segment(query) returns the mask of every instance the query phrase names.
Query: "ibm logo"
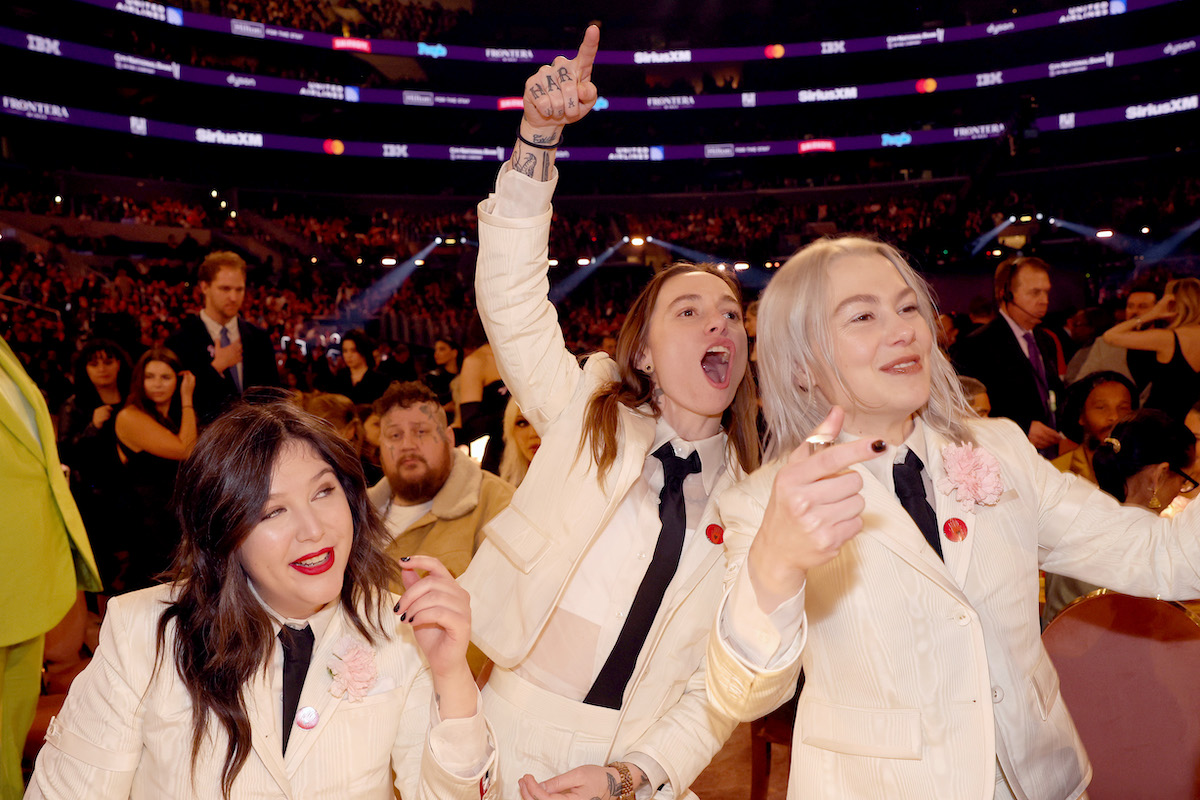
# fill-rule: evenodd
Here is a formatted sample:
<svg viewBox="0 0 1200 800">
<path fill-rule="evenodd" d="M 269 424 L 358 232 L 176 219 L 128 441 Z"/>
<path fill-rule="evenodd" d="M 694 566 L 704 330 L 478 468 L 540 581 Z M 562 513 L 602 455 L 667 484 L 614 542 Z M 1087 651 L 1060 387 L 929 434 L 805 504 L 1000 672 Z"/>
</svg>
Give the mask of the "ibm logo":
<svg viewBox="0 0 1200 800">
<path fill-rule="evenodd" d="M 839 40 L 837 41 L 831 41 L 821 42 L 821 55 L 838 54 L 846 54 L 846 46 L 844 40 Z"/>
<path fill-rule="evenodd" d="M 997 71 L 995 72 L 983 73 L 977 74 L 976 78 L 977 82 L 977 88 L 1003 84 L 1003 71 Z"/>
<path fill-rule="evenodd" d="M 27 48 L 29 51 L 58 56 L 62 55 L 60 47 L 60 41 L 56 39 L 47 38 L 31 34 L 27 34 Z"/>
</svg>

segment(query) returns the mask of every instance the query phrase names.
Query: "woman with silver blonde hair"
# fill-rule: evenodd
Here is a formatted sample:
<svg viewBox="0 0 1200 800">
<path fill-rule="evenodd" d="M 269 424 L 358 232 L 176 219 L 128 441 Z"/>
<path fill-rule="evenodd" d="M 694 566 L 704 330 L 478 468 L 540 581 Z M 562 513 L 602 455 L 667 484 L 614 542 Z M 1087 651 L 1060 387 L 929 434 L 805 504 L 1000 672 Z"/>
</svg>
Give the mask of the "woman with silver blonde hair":
<svg viewBox="0 0 1200 800">
<path fill-rule="evenodd" d="M 1096 486 L 1059 472 L 1033 449 L 1024 432 L 1010 420 L 980 418 L 969 409 L 957 377 L 933 338 L 936 311 L 927 286 L 894 248 L 861 237 L 821 240 L 801 250 L 781 268 L 763 294 L 758 319 L 758 358 L 773 460 L 719 497 L 729 585 L 708 650 L 706 689 L 717 710 L 743 720 L 755 719 L 788 699 L 802 666 L 807 679 L 797 709 L 788 797 L 1044 800 L 1085 797 L 1091 769 L 1058 689 L 1057 674 L 1041 643 L 1038 616 L 1038 567 L 1140 595 L 1182 598 L 1200 595 L 1200 513 L 1191 507 L 1169 522 L 1137 507 L 1122 506 Z"/>
</svg>

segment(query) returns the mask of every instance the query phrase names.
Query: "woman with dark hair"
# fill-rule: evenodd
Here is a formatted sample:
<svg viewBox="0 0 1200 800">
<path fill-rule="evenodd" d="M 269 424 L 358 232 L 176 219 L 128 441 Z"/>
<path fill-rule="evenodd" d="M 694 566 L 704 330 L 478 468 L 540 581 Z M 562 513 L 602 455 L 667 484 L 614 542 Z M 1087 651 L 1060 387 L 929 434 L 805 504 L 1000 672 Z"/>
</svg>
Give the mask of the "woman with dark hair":
<svg viewBox="0 0 1200 800">
<path fill-rule="evenodd" d="M 128 523 L 125 517 L 125 488 L 121 480 L 121 464 L 118 458 L 115 430 L 115 413 L 124 403 L 129 390 L 131 369 L 129 357 L 119 345 L 107 339 L 92 339 L 81 348 L 75 359 L 75 392 L 65 405 L 61 416 L 59 449 L 62 462 L 70 468 L 70 485 L 94 551 L 103 582 L 110 588 L 119 591 L 123 586 L 123 569 L 128 560 Z"/>
<path fill-rule="evenodd" d="M 164 348 L 154 348 L 143 354 L 134 367 L 129 395 L 124 408 L 116 416 L 115 427 L 117 454 L 124 467 L 122 480 L 129 493 L 131 507 L 121 514 L 130 529 L 130 556 L 123 589 L 141 588 L 152 584 L 156 575 L 169 567 L 172 553 L 179 539 L 179 528 L 170 507 L 179 462 L 188 455 L 197 437 L 197 420 L 193 405 L 195 378 L 190 372 L 182 371 L 180 362 L 173 352 Z"/>
<path fill-rule="evenodd" d="M 452 393 L 451 384 L 460 371 L 463 363 L 462 348 L 456 341 L 444 338 L 435 339 L 432 355 L 435 367 L 423 376 L 422 381 L 433 390 L 452 424 L 455 418 L 456 409 Z"/>
<path fill-rule="evenodd" d="M 461 439 L 458 443 L 468 445 L 484 436 L 489 437 L 481 459 L 482 468 L 498 475 L 503 451 L 503 424 L 504 414 L 510 395 L 499 371 L 495 354 L 491 345 L 484 336 L 481 322 L 477 317 L 468 331 L 467 345 L 471 350 L 464 360 L 458 376 L 455 380 L 453 395 L 461 425 Z"/>
<path fill-rule="evenodd" d="M 343 334 L 341 345 L 341 353 L 344 366 L 335 376 L 331 392 L 349 397 L 354 404 L 372 403 L 382 395 L 389 383 L 387 378 L 375 370 L 374 353 L 374 343 L 362 330 L 354 329 Z"/>
<path fill-rule="evenodd" d="M 756 719 L 793 695 L 801 667 L 806 681 L 798 702 L 788 797 L 885 798 L 890 800 L 1052 798 L 1084 798 L 1092 770 L 1064 701 L 1038 625 L 1038 567 L 1142 596 L 1184 599 L 1200 595 L 1200 512 L 1190 507 L 1170 521 L 1116 501 L 1095 485 L 1054 469 L 1010 419 L 982 419 L 969 409 L 958 376 L 934 339 L 937 312 L 927 284 L 896 249 L 867 238 L 849 236 L 810 243 L 778 270 L 762 295 L 758 325 L 758 358 L 772 461 L 719 499 L 731 579 L 708 652 L 708 691 L 718 709 L 744 720 Z"/>
<path fill-rule="evenodd" d="M 393 786 L 410 799 L 478 798 L 487 785 L 492 751 L 465 656 L 470 630 L 469 599 L 435 558 L 408 558 L 398 577 L 408 590 L 400 601 L 386 589 L 399 570 L 383 553 L 387 533 L 370 505 L 358 460 L 349 445 L 320 422 L 284 402 L 236 407 L 211 424 L 179 471 L 178 514 L 184 535 L 170 583 L 110 600 L 97 654 L 88 669 L 77 678 L 37 760 L 27 798 L 310 798 L 314 800 L 392 798 Z"/>
<path fill-rule="evenodd" d="M 1051 460 L 1060 471 L 1074 473 L 1092 482 L 1096 482 L 1092 464 L 1094 454 L 1102 441 L 1108 436 L 1115 424 L 1137 408 L 1137 393 L 1131 381 L 1121 374 L 1111 371 L 1099 371 L 1091 374 L 1075 382 L 1068 388 L 1066 404 L 1060 417 L 1063 432 L 1069 441 L 1078 442 L 1079 446 Z"/>
<path fill-rule="evenodd" d="M 552 161 L 565 124 L 587 114 L 598 96 L 590 77 L 599 31 L 590 26 L 575 60 L 560 58 L 528 80 L 517 149 L 498 177 L 496 192 L 480 204 L 476 297 L 499 372 L 542 442 L 511 504 L 485 526 L 486 537 L 460 581 L 471 593 L 476 645 L 496 663 L 484 691 L 484 707 L 505 751 L 505 798 L 689 798 L 688 787 L 730 735 L 735 723 L 710 705 L 704 686 L 706 640 L 719 599 L 726 567 L 713 497 L 757 464 L 756 395 L 747 370 L 748 349 L 739 286 L 731 274 L 710 265 L 676 264 L 656 274 L 634 302 L 618 335 L 615 357 L 592 353 L 583 367 L 567 349 L 547 285 L 550 201 L 557 175 Z"/>
<path fill-rule="evenodd" d="M 1148 509 L 1157 514 L 1166 509 L 1179 494 L 1195 490 L 1196 484 L 1188 474 L 1194 473 L 1196 438 L 1183 423 L 1173 420 L 1161 411 L 1146 409 L 1128 416 L 1113 427 L 1098 445 L 1093 458 L 1096 481 L 1102 489 L 1121 502 Z M 1086 581 L 1048 573 L 1046 577 L 1046 601 L 1042 616 L 1043 628 L 1071 602 L 1102 587 Z"/>
</svg>

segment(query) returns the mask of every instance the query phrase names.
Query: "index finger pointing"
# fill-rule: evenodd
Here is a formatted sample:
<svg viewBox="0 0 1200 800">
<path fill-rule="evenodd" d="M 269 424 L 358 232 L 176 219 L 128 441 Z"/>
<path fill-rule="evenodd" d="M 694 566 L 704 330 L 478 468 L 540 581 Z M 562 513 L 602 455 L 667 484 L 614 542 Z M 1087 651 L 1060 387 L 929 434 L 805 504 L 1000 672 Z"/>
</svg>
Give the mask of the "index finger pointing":
<svg viewBox="0 0 1200 800">
<path fill-rule="evenodd" d="M 882 440 L 859 439 L 854 441 L 833 445 L 815 454 L 804 463 L 804 468 L 813 470 L 813 480 L 841 473 L 853 465 L 877 458 L 887 447 L 876 449 Z"/>
<path fill-rule="evenodd" d="M 582 83 L 590 79 L 595 58 L 598 51 L 599 37 L 599 28 L 595 25 L 589 25 L 574 61 L 577 71 L 578 81 Z"/>
</svg>

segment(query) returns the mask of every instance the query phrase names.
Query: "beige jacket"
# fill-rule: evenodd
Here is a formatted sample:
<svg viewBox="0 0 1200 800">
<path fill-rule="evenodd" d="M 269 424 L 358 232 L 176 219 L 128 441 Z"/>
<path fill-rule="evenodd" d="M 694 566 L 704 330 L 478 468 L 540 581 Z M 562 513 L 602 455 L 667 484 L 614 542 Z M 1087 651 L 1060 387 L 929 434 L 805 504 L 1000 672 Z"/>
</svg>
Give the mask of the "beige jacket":
<svg viewBox="0 0 1200 800">
<path fill-rule="evenodd" d="M 639 477 L 653 441 L 656 420 L 628 409 L 621 410 L 618 458 L 602 486 L 588 453 L 578 454 L 584 409 L 595 390 L 617 378 L 616 364 L 604 354 L 591 355 L 583 369 L 565 347 L 555 308 L 547 301 L 547 243 L 551 212 L 534 218 L 513 220 L 494 216 L 481 207 L 479 217 L 481 247 L 477 271 L 477 303 L 503 379 L 543 442 L 510 506 L 485 526 L 486 538 L 461 581 L 472 595 L 473 641 L 501 667 L 513 667 L 529 653 L 587 548 L 594 542 L 629 489 Z M 735 723 L 712 707 L 705 688 L 705 646 L 720 595 L 725 565 L 723 548 L 713 545 L 697 569 L 674 577 L 627 688 L 618 729 L 609 749 L 609 760 L 637 751 L 655 759 L 669 775 L 669 785 L 656 798 L 684 797 L 687 787 L 725 742 Z M 713 499 L 742 473 L 729 465 L 712 492 Z M 712 498 L 697 527 L 701 531 L 717 520 Z"/>
<path fill-rule="evenodd" d="M 451 471 L 445 483 L 435 496 L 430 511 L 403 531 L 389 531 L 394 537 L 386 552 L 394 558 L 420 554 L 438 558 L 456 578 L 465 571 L 483 536 L 483 525 L 508 505 L 514 491 L 511 485 L 489 472 L 483 471 L 474 460 L 454 449 Z M 393 496 L 389 481 L 385 478 L 368 490 L 369 499 L 386 520 Z"/>
<path fill-rule="evenodd" d="M 1138 508 L 1122 506 L 1094 485 L 1061 473 L 1034 451 L 1022 432 L 1007 419 L 971 422 L 978 444 L 999 459 L 1006 490 L 995 505 L 962 507 L 935 488 L 938 525 L 958 517 L 969 531 L 961 544 L 942 539 L 946 563 L 940 561 L 894 495 L 859 464 L 854 467 L 864 478 L 864 530 L 829 563 L 809 572 L 805 593 L 807 636 L 799 660 L 773 672 L 750 668 L 715 634 L 710 649 L 709 689 L 720 708 L 749 720 L 780 704 L 793 690 L 800 665 L 807 675 L 795 726 L 789 797 L 807 800 L 887 797 L 891 800 L 992 800 L 997 757 L 1018 800 L 1064 800 L 1080 796 L 1091 778 L 1091 768 L 1059 692 L 1057 673 L 1041 642 L 1038 621 L 1038 568 L 1092 580 L 1130 594 L 1179 598 L 1200 594 L 1200 513 L 1190 508 L 1170 522 Z M 759 527 L 779 465 L 776 461 L 719 498 L 731 562 L 740 566 Z M 945 475 L 942 452 L 946 440 L 926 426 L 929 469 L 935 486 Z"/>
<path fill-rule="evenodd" d="M 462 779 L 440 768 L 427 742 L 431 711 L 432 683 L 410 628 L 401 624 L 391 639 L 378 641 L 374 648 L 378 678 L 364 699 L 353 701 L 332 695 L 328 664 L 340 639 L 346 634 L 362 640 L 344 613 L 337 613 L 314 651 L 298 707 L 313 706 L 320 716 L 314 729 L 294 731 L 285 757 L 275 734 L 280 704 L 263 673 L 247 688 L 247 709 L 252 727 L 251 752 L 233 786 L 231 800 L 393 800 L 393 765 L 396 786 L 411 800 L 479 800 L 481 781 L 492 783 L 494 762 L 478 775 Z M 210 733 L 194 763 L 195 781 L 191 781 L 191 703 L 169 656 L 155 674 L 156 628 L 172 588 L 164 585 L 113 598 L 109 602 L 98 649 L 89 667 L 76 679 L 60 714 L 51 724 L 27 794 L 26 800 L 218 798 L 227 739 L 217 723 L 210 723 Z M 165 649 L 169 655 L 173 636 L 169 630 Z"/>
</svg>

